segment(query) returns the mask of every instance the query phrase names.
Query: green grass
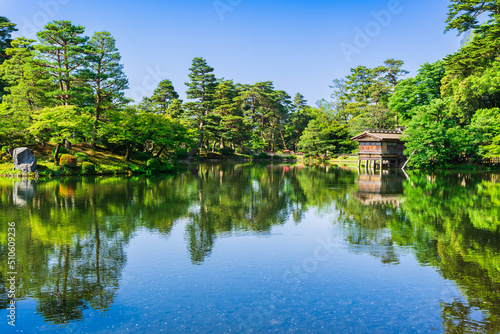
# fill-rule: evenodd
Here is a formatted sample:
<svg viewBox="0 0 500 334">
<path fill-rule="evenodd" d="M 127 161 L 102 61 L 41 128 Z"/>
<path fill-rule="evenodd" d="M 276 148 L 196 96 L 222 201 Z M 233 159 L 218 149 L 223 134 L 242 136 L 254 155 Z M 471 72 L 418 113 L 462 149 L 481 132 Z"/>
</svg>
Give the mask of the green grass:
<svg viewBox="0 0 500 334">
<path fill-rule="evenodd" d="M 145 161 L 134 160 L 126 161 L 124 157 L 107 150 L 99 147 L 95 150 L 88 146 L 84 145 L 73 145 L 73 149 L 69 151 L 69 154 L 84 154 L 88 157 L 87 161 L 93 163 L 96 168 L 96 175 L 122 174 L 143 173 L 152 173 L 146 165 Z M 37 158 L 37 172 L 29 176 L 56 176 L 81 175 L 81 162 L 79 162 L 77 168 L 63 168 L 55 164 L 51 158 L 51 150 L 54 146 L 46 145 L 46 147 L 30 146 Z M 22 172 L 15 170 L 12 160 L 9 162 L 4 162 L 0 163 L 0 176 L 8 177 L 13 176 L 21 176 Z M 173 168 L 167 168 L 163 171 L 169 171 Z"/>
</svg>

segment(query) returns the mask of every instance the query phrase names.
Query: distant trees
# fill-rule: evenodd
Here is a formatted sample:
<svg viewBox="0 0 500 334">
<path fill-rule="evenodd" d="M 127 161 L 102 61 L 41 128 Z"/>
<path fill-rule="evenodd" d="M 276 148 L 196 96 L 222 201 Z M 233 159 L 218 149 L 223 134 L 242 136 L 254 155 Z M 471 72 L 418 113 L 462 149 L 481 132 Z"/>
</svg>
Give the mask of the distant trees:
<svg viewBox="0 0 500 334">
<path fill-rule="evenodd" d="M 332 95 L 333 103 L 332 107 L 338 119 L 349 125 L 349 130 L 351 135 L 357 134 L 368 128 L 389 129 L 394 128 L 394 112 L 388 105 L 390 97 L 403 76 L 409 73 L 402 69 L 403 61 L 399 60 L 387 59 L 383 65 L 372 68 L 368 68 L 364 66 L 360 66 L 351 69 L 351 73 L 342 79 L 336 79 L 330 87 L 334 89 Z"/>
</svg>

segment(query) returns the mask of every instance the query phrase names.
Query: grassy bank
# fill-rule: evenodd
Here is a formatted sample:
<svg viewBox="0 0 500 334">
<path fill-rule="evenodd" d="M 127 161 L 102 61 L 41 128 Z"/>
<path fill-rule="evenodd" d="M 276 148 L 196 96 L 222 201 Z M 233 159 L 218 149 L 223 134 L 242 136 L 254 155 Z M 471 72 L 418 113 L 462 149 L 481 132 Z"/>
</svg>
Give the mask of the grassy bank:
<svg viewBox="0 0 500 334">
<path fill-rule="evenodd" d="M 40 176 L 92 175 L 106 175 L 123 174 L 146 173 L 152 173 L 150 174 L 169 172 L 175 169 L 173 165 L 164 161 L 160 164 L 153 166 L 147 163 L 151 156 L 138 153 L 132 156 L 132 160 L 126 161 L 124 157 L 100 147 L 94 149 L 87 145 L 73 145 L 71 150 L 66 153 L 76 157 L 77 161 L 76 167 L 62 166 L 56 165 L 53 161 L 53 151 L 55 147 L 51 145 L 45 145 L 45 147 L 37 146 L 28 146 L 34 153 L 37 159 L 37 171 L 28 175 L 33 177 Z M 0 176 L 9 177 L 22 176 L 21 172 L 15 169 L 11 156 L 7 162 L 4 155 L 0 168 Z M 91 171 L 81 169 L 84 164 L 90 167 Z"/>
</svg>

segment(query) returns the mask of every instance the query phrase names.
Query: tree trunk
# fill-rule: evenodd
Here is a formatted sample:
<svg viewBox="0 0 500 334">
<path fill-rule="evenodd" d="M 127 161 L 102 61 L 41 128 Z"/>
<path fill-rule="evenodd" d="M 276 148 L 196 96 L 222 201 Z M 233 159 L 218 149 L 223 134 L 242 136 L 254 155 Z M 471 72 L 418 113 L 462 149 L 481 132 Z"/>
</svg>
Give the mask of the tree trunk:
<svg viewBox="0 0 500 334">
<path fill-rule="evenodd" d="M 54 155 L 54 161 L 57 166 L 59 166 L 59 161 L 58 157 L 60 149 L 62 145 L 61 143 L 58 143 L 55 150 Z"/>
<path fill-rule="evenodd" d="M 155 157 L 158 158 L 159 158 L 165 147 L 166 146 L 161 146 L 159 151 L 158 152 Z"/>
<path fill-rule="evenodd" d="M 126 153 L 125 157 L 126 161 L 130 161 L 130 158 L 133 151 L 133 145 L 127 144 L 126 147 Z"/>
<path fill-rule="evenodd" d="M 284 150 L 288 150 L 285 142 L 284 136 L 281 129 L 279 131 L 280 133 L 284 148 L 286 149 Z"/>
</svg>

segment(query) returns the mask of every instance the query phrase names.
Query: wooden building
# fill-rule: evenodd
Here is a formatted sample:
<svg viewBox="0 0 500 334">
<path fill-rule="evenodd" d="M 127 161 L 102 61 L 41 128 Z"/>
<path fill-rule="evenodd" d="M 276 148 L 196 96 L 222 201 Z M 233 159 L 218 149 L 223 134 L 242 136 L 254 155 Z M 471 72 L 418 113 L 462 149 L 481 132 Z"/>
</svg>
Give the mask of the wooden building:
<svg viewBox="0 0 500 334">
<path fill-rule="evenodd" d="M 374 167 L 377 162 L 381 167 L 385 161 L 389 167 L 401 168 L 407 160 L 403 153 L 405 149 L 404 143 L 401 139 L 402 133 L 401 129 L 396 130 L 367 130 L 361 134 L 350 139 L 359 142 L 359 160 L 358 165 L 359 167 L 362 161 L 366 161 L 366 166 L 370 167 L 372 163 Z"/>
</svg>

